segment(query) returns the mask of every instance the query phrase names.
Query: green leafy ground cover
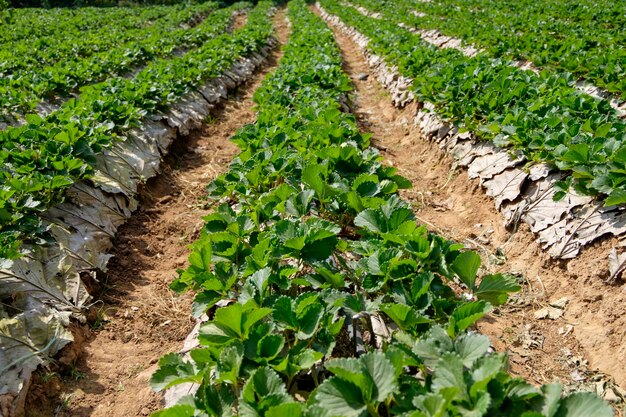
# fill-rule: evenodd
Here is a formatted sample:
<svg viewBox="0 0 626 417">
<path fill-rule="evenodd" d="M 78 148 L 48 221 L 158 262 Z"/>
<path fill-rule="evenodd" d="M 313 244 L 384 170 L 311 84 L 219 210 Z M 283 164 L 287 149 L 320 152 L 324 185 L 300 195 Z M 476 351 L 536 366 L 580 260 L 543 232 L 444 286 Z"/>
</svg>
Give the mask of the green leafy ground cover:
<svg viewBox="0 0 626 417">
<path fill-rule="evenodd" d="M 33 242 L 46 237 L 46 227 L 39 216 L 47 208 L 62 201 L 65 190 L 78 180 L 88 178 L 92 174 L 95 155 L 119 140 L 124 140 L 124 135 L 147 115 L 165 110 L 183 96 L 221 74 L 240 58 L 265 46 L 271 31 L 271 23 L 268 17 L 269 6 L 265 2 L 262 7 L 255 7 L 249 14 L 246 25 L 232 33 L 214 33 L 201 46 L 182 55 L 153 61 L 133 78 L 113 77 L 103 82 L 82 88 L 80 99 L 68 101 L 57 111 L 44 118 L 28 114 L 25 126 L 8 128 L 0 133 L 0 258 L 17 257 L 17 250 L 23 238 Z M 220 28 L 225 15 L 217 12 L 208 19 L 216 18 L 214 30 Z M 240 7 L 234 4 L 230 11 Z"/>
<path fill-rule="evenodd" d="M 222 204 L 205 221 L 201 237 L 192 245 L 189 266 L 171 286 L 178 291 L 195 290 L 194 316 L 210 315 L 199 328 L 199 346 L 189 352 L 189 361 L 174 353 L 163 357 L 151 383 L 158 391 L 187 381 L 200 384 L 195 395 L 184 397 L 177 405 L 159 412 L 157 416 L 412 416 L 416 417 L 473 416 L 545 417 L 612 416 L 610 408 L 592 393 L 563 395 L 559 383 L 535 387 L 508 374 L 506 354 L 491 352 L 489 339 L 470 330 L 473 324 L 520 287 L 512 277 L 499 274 L 479 277 L 480 256 L 429 232 L 417 223 L 409 205 L 398 197 L 397 190 L 411 185 L 392 168 L 382 165 L 378 151 L 370 146 L 369 136 L 358 131 L 354 116 L 341 110 L 352 85 L 342 69 L 341 54 L 328 27 L 299 0 L 288 3 L 293 32 L 279 67 L 255 93 L 258 121 L 241 129 L 232 139 L 242 150 L 227 172 L 209 185 L 210 194 Z M 378 346 L 369 317 L 381 316 L 393 334 Z M 355 343 L 347 329 L 369 331 L 370 342 Z M 460 298 L 453 289 L 462 287 L 467 294 Z"/>
<path fill-rule="evenodd" d="M 622 29 L 626 23 L 623 4 L 619 2 L 611 2 L 559 0 L 537 1 L 528 0 L 520 1 L 506 0 L 495 2 L 487 0 L 437 0 L 430 2 L 415 2 L 407 0 L 359 0 L 355 2 L 416 28 L 437 30 L 446 35 L 460 38 L 483 49 L 493 57 L 531 61 L 538 67 L 570 72 L 577 78 L 582 78 L 626 100 L 626 32 Z"/>
<path fill-rule="evenodd" d="M 618 118 L 608 101 L 596 99 L 572 87 L 567 75 L 547 70 L 537 74 L 514 67 L 509 61 L 492 58 L 483 54 L 471 58 L 454 49 L 440 49 L 423 41 L 420 36 L 398 26 L 396 21 L 366 17 L 353 8 L 345 6 L 334 0 L 324 0 L 320 2 L 328 12 L 336 15 L 370 39 L 368 48 L 391 65 L 397 67 L 402 75 L 414 79 L 413 90 L 418 101 L 433 103 L 439 116 L 464 130 L 474 132 L 478 138 L 520 151 L 531 162 L 545 162 L 564 172 L 564 180 L 558 183 L 560 190 L 556 197 L 562 197 L 570 187 L 582 194 L 595 196 L 609 205 L 626 203 L 626 122 Z"/>
<path fill-rule="evenodd" d="M 31 113 L 44 100 L 67 95 L 81 86 L 97 82 L 112 76 L 123 74 L 138 65 L 160 57 L 168 56 L 178 47 L 194 48 L 217 33 L 224 33 L 229 18 L 220 10 L 220 19 L 216 16 L 198 27 L 190 29 L 188 23 L 216 9 L 218 3 L 206 3 L 200 6 L 184 7 L 171 7 L 168 13 L 155 19 L 136 22 L 111 22 L 111 25 L 88 34 L 77 29 L 62 33 L 55 37 L 38 38 L 6 45 L 0 51 L 0 120 Z"/>
<path fill-rule="evenodd" d="M 20 8 L 8 10 L 2 16 L 0 36 L 0 49 L 11 42 L 48 37 L 55 38 L 66 32 L 82 31 L 85 35 L 114 23 L 125 25 L 129 27 L 139 27 L 148 21 L 164 16 L 175 9 L 169 6 L 152 6 L 138 8 L 127 7 L 111 8 L 86 7 L 74 8 L 55 8 L 51 9 L 33 8 Z M 37 24 L 32 23 L 37 20 Z"/>
</svg>

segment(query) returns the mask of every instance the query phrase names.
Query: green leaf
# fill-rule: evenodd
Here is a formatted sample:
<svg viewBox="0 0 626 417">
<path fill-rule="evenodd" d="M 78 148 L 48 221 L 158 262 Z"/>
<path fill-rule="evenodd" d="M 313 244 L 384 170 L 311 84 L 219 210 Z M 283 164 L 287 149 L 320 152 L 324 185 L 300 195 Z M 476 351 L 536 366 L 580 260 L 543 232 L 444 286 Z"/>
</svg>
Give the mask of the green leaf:
<svg viewBox="0 0 626 417">
<path fill-rule="evenodd" d="M 233 384 L 237 382 L 241 365 L 243 360 L 243 346 L 239 343 L 235 343 L 228 346 L 222 350 L 221 354 L 216 366 L 217 376 L 217 381 L 227 381 L 233 383 Z"/>
<path fill-rule="evenodd" d="M 470 334 L 466 333 L 458 337 L 454 343 L 455 347 L 455 351 L 459 354 L 465 367 L 471 368 L 475 361 L 486 354 L 490 346 L 490 341 L 487 336 L 475 334 Z"/>
<path fill-rule="evenodd" d="M 621 189 L 616 188 L 612 191 L 610 195 L 606 198 L 604 206 L 606 207 L 625 204 L 626 202 L 626 191 Z"/>
<path fill-rule="evenodd" d="M 223 295 L 215 291 L 202 291 L 196 295 L 192 304 L 192 314 L 194 318 L 199 318 L 209 309 L 222 299 L 223 299 Z"/>
<path fill-rule="evenodd" d="M 581 392 L 571 394 L 561 400 L 559 408 L 554 417 L 613 417 L 614 414 L 610 406 L 603 400 L 593 393 L 586 393 Z"/>
<path fill-rule="evenodd" d="M 226 344 L 235 339 L 244 340 L 247 338 L 249 330 L 254 324 L 272 312 L 272 309 L 266 308 L 258 308 L 252 300 L 244 305 L 239 303 L 235 303 L 217 310 L 213 320 L 201 326 L 199 334 L 199 339 L 201 343 L 208 344 Z"/>
<path fill-rule="evenodd" d="M 195 406 L 186 404 L 181 405 L 175 405 L 171 407 L 161 410 L 151 414 L 151 417 L 195 417 L 196 408 Z"/>
<path fill-rule="evenodd" d="M 378 210 L 372 209 L 368 209 L 363 211 L 356 216 L 354 220 L 354 224 L 359 227 L 363 227 L 371 232 L 378 233 L 383 233 L 387 232 L 386 221 L 382 213 Z"/>
<path fill-rule="evenodd" d="M 558 383 L 554 383 L 552 384 L 548 384 L 541 387 L 541 390 L 544 394 L 540 408 L 541 413 L 547 417 L 554 417 L 560 406 L 560 402 L 562 393 L 562 385 Z"/>
<path fill-rule="evenodd" d="M 324 314 L 324 306 L 318 303 L 316 304 L 311 304 L 305 307 L 301 314 L 298 314 L 298 332 L 296 336 L 298 339 L 303 340 L 311 338 L 317 331 L 322 318 Z"/>
<path fill-rule="evenodd" d="M 320 199 L 324 199 L 324 182 L 321 177 L 323 174 L 324 176 L 327 171 L 326 167 L 318 164 L 308 164 L 303 168 L 301 179 L 302 183 L 314 190 Z"/>
<path fill-rule="evenodd" d="M 395 376 L 395 368 L 391 362 L 381 352 L 369 352 L 360 358 L 364 369 L 372 380 L 374 385 L 374 391 L 372 392 L 370 401 L 376 402 L 380 403 L 386 401 L 387 397 L 391 395 L 397 388 L 397 382 Z"/>
<path fill-rule="evenodd" d="M 480 256 L 476 252 L 470 251 L 459 254 L 454 260 L 451 266 L 452 270 L 456 273 L 469 289 L 473 291 L 475 287 L 475 283 L 477 272 L 481 264 Z"/>
<path fill-rule="evenodd" d="M 199 388 L 204 390 L 200 391 L 204 396 L 203 409 L 209 416 L 224 417 L 232 417 L 232 405 L 236 399 L 230 387 L 226 384 L 206 384 L 202 387 Z"/>
<path fill-rule="evenodd" d="M 458 398 L 467 399 L 467 388 L 464 377 L 464 371 L 462 359 L 457 354 L 451 353 L 447 353 L 442 355 L 436 366 L 433 382 L 433 389 L 437 392 L 445 388 L 451 388 L 456 389 Z"/>
<path fill-rule="evenodd" d="M 152 376 L 150 380 L 151 387 L 156 391 L 160 391 L 176 385 L 188 382 L 193 382 L 198 383 L 202 381 L 202 374 L 199 374 L 196 368 L 191 363 L 183 361 L 180 355 L 171 353 L 162 357 L 159 361 L 159 368 Z"/>
<path fill-rule="evenodd" d="M 325 367 L 339 378 L 350 383 L 359 388 L 362 394 L 361 398 L 365 401 L 371 400 L 372 389 L 374 383 L 369 375 L 364 370 L 361 361 L 355 358 L 339 358 L 328 361 L 325 366 Z"/>
<path fill-rule="evenodd" d="M 367 415 L 367 406 L 363 400 L 361 390 L 355 385 L 338 377 L 332 377 L 324 381 L 315 391 L 308 404 L 315 405 L 328 416 L 359 417 Z"/>
<path fill-rule="evenodd" d="M 424 413 L 425 417 L 446 417 L 446 410 L 448 406 L 449 402 L 443 395 L 430 393 L 422 396 L 416 396 L 413 401 L 413 405 L 419 410 Z"/>
<path fill-rule="evenodd" d="M 295 402 L 293 403 L 285 403 L 269 408 L 265 414 L 265 417 L 302 417 L 304 414 L 304 404 Z"/>
<path fill-rule="evenodd" d="M 480 300 L 475 302 L 466 303 L 456 308 L 450 318 L 450 322 L 449 331 L 451 336 L 457 334 L 457 333 L 466 329 L 472 325 L 491 310 L 491 306 L 484 301 Z"/>
<path fill-rule="evenodd" d="M 244 386 L 241 394 L 240 413 L 241 416 L 263 416 L 267 410 L 282 404 L 294 402 L 294 400 L 287 392 L 284 384 L 281 378 L 271 368 L 263 367 L 254 371 Z"/>
<path fill-rule="evenodd" d="M 401 329 L 406 331 L 410 330 L 414 330 L 415 326 L 422 324 L 426 324 L 431 323 L 429 319 L 423 316 L 411 307 L 403 304 L 394 303 L 382 304 L 380 309 L 396 323 Z"/>
<path fill-rule="evenodd" d="M 268 335 L 262 338 L 261 339 L 257 347 L 257 355 L 269 361 L 275 358 L 281 351 L 284 345 L 285 341 L 284 336 L 276 334 L 274 335 Z"/>
<path fill-rule="evenodd" d="M 299 325 L 292 300 L 286 296 L 281 296 L 274 302 L 272 315 L 275 320 L 284 326 L 291 329 L 296 329 Z"/>
<path fill-rule="evenodd" d="M 521 289 L 514 276 L 503 274 L 484 275 L 477 290 L 474 291 L 474 295 L 479 299 L 487 301 L 496 306 L 504 304 L 507 301 L 509 293 L 516 292 Z"/>
</svg>

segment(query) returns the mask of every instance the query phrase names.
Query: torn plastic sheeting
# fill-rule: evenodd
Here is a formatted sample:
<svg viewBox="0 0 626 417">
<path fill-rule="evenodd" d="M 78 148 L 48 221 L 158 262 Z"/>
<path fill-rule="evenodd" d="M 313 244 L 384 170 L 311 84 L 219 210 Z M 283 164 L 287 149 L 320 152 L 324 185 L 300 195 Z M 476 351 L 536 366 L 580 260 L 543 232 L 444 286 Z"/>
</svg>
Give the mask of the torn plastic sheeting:
<svg viewBox="0 0 626 417">
<path fill-rule="evenodd" d="M 527 204 L 524 210 L 521 218 L 530 225 L 531 230 L 535 233 L 538 233 L 563 219 L 565 215 L 571 212 L 575 208 L 590 202 L 591 197 L 577 195 L 569 193 L 559 201 L 554 201 L 553 198 L 556 192 L 553 185 L 562 178 L 560 173 L 551 174 L 546 177 L 530 183 L 528 189 L 524 194 L 524 198 Z"/>
<path fill-rule="evenodd" d="M 125 140 L 118 143 L 112 148 L 105 150 L 102 154 L 97 156 L 97 161 L 95 166 L 97 170 L 106 174 L 106 178 L 109 178 L 109 188 L 104 183 L 102 188 L 109 192 L 116 193 L 123 193 L 129 197 L 135 196 L 137 189 L 137 185 L 146 178 L 148 178 L 156 174 L 161 156 L 159 149 L 153 140 L 151 144 L 143 135 L 130 134 Z M 124 187 L 119 186 L 115 187 L 112 186 L 113 181 L 119 184 L 124 184 Z"/>
<path fill-rule="evenodd" d="M 427 139 L 439 138 L 442 139 L 442 137 L 439 137 L 438 133 L 445 124 L 442 120 L 436 113 L 427 111 L 420 110 L 417 115 L 415 119 L 415 124 L 418 125 Z M 445 144 L 440 144 L 441 147 L 445 147 Z"/>
<path fill-rule="evenodd" d="M 110 212 L 97 205 L 92 204 L 88 205 L 78 206 L 70 202 L 66 202 L 49 209 L 45 217 L 54 223 L 57 218 L 63 223 L 76 229 L 81 227 L 86 229 L 85 234 L 91 229 L 91 233 L 102 234 L 113 238 L 118 227 L 125 222 L 125 218 L 120 216 L 111 216 Z"/>
<path fill-rule="evenodd" d="M 199 127 L 204 119 L 211 111 L 212 107 L 204 98 L 201 94 L 195 92 L 190 94 L 177 104 L 173 106 L 164 116 L 169 126 L 177 128 L 179 133 L 184 136 L 188 135 L 190 131 Z"/>
<path fill-rule="evenodd" d="M 474 147 L 474 145 L 471 141 L 467 140 L 458 140 L 458 137 L 456 143 L 452 146 L 448 147 L 448 150 L 453 159 L 455 159 L 459 165 L 461 165 L 459 161 L 463 160 L 465 158 L 473 155 L 472 151 Z"/>
<path fill-rule="evenodd" d="M 228 95 L 223 85 L 213 85 L 212 83 L 208 83 L 208 84 L 202 87 L 198 90 L 208 102 L 212 103 L 224 98 Z"/>
<path fill-rule="evenodd" d="M 36 247 L 19 259 L 13 260 L 4 259 L 0 261 L 0 295 L 15 297 L 21 293 L 26 294 L 56 308 L 59 311 L 67 311 L 73 313 L 80 313 L 82 307 L 89 297 L 78 275 L 73 268 L 70 258 L 57 247 L 46 248 Z"/>
<path fill-rule="evenodd" d="M 609 255 L 609 271 L 610 275 L 608 281 L 611 282 L 620 277 L 621 277 L 623 272 L 626 268 L 626 252 L 618 253 L 617 247 L 613 247 Z M 623 247 L 623 243 L 619 246 Z"/>
<path fill-rule="evenodd" d="M 468 175 L 470 179 L 481 178 L 481 183 L 487 180 L 493 178 L 493 176 L 501 173 L 508 168 L 512 168 L 524 162 L 525 158 L 522 156 L 518 156 L 514 158 L 506 151 L 488 142 L 484 144 L 487 147 L 491 147 L 492 152 L 475 158 L 468 166 Z"/>
<path fill-rule="evenodd" d="M 93 269 L 94 270 L 106 271 L 108 262 L 113 255 L 106 253 L 111 247 L 110 239 L 99 239 L 92 233 L 85 233 L 85 230 L 79 229 L 74 229 L 71 233 L 68 229 L 57 224 L 50 225 L 50 232 L 62 251 L 65 251 L 72 258 L 75 268 L 80 271 Z"/>
<path fill-rule="evenodd" d="M 81 180 L 69 189 L 67 195 L 67 199 L 77 205 L 98 205 L 109 211 L 112 216 L 129 217 L 136 207 L 133 203 L 134 200 L 129 199 L 123 195 L 117 194 L 111 194 L 101 189 L 95 187 Z"/>
<path fill-rule="evenodd" d="M 549 252 L 551 256 L 564 259 L 573 258 L 579 253 L 581 247 L 607 234 L 618 236 L 626 233 L 626 214 L 623 210 L 611 208 L 604 208 L 599 202 L 592 202 L 584 206 L 574 214 L 540 233 L 540 242 L 545 243 L 545 248 L 550 247 Z"/>
<path fill-rule="evenodd" d="M 0 374 L 2 378 L 0 386 L 0 414 L 8 415 L 12 411 L 16 413 L 24 413 L 26 396 L 17 394 L 27 389 L 30 383 L 29 377 L 36 368 L 43 363 L 40 353 L 44 353 L 48 356 L 53 356 L 62 348 L 73 340 L 72 334 L 61 325 L 68 318 L 60 317 L 58 313 L 43 304 L 37 303 L 32 300 L 26 300 L 22 306 L 24 311 L 13 318 L 0 318 L 0 339 L 2 343 L 0 350 Z"/>
<path fill-rule="evenodd" d="M 509 168 L 487 180 L 483 184 L 487 191 L 486 192 L 487 195 L 493 197 L 496 203 L 496 208 L 500 209 L 503 203 L 507 201 L 511 202 L 518 198 L 521 193 L 525 181 L 528 177 L 528 173 L 521 169 L 517 168 Z"/>
<path fill-rule="evenodd" d="M 169 126 L 161 121 L 163 117 L 155 115 L 150 118 L 145 120 L 140 127 L 131 131 L 131 135 L 137 136 L 141 140 L 151 140 L 157 145 L 159 152 L 163 155 L 167 153 L 167 150 L 171 144 L 176 138 L 177 133 L 176 129 Z M 160 159 L 155 164 L 155 173 L 159 173 Z"/>
</svg>

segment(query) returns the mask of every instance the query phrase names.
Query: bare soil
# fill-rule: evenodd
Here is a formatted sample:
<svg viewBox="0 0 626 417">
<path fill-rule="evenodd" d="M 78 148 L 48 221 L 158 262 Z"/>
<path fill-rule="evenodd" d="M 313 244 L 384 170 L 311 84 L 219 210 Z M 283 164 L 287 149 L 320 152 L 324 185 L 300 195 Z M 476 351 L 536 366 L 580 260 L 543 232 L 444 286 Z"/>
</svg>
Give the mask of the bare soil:
<svg viewBox="0 0 626 417">
<path fill-rule="evenodd" d="M 148 415 L 161 407 L 161 396 L 150 389 L 148 381 L 162 355 L 180 350 L 183 341 L 195 323 L 190 316 L 192 296 L 188 294 L 177 295 L 169 289 L 169 284 L 177 275 L 177 269 L 186 267 L 188 252 L 187 247 L 198 235 L 203 223 L 202 217 L 212 211 L 205 198 L 205 188 L 213 178 L 225 171 L 239 149 L 228 140 L 242 126 L 255 120 L 253 93 L 267 74 L 275 68 L 282 54 L 278 47 L 263 68 L 212 114 L 212 120 L 199 131 L 177 141 L 162 167 L 164 172 L 148 182 L 142 191 L 140 208 L 118 232 L 114 245 L 113 254 L 99 297 L 101 301 L 89 327 L 75 326 L 76 341 L 59 359 L 67 366 L 55 366 L 37 372 L 26 405 L 28 417 L 68 416 L 77 417 L 90 416 L 123 417 Z M 285 43 L 289 32 L 283 9 L 275 15 L 276 34 L 280 44 Z"/>
<path fill-rule="evenodd" d="M 491 198 L 485 195 L 477 180 L 470 180 L 463 169 L 457 169 L 452 159 L 435 144 L 423 139 L 413 121 L 417 109 L 415 102 L 400 111 L 392 105 L 389 94 L 377 81 L 356 45 L 348 36 L 333 28 L 345 61 L 345 69 L 351 76 L 356 87 L 353 105 L 361 128 L 373 134 L 373 145 L 378 147 L 385 163 L 397 167 L 400 174 L 412 181 L 413 188 L 402 192 L 403 197 L 412 203 L 417 217 L 432 231 L 465 244 L 481 253 L 485 271 L 514 273 L 519 276 L 524 289 L 509 304 L 497 310 L 478 325 L 479 330 L 490 337 L 495 348 L 509 353 L 512 373 L 538 384 L 560 381 L 569 389 L 595 390 L 622 409 L 626 385 L 626 289 L 623 282 L 611 287 L 602 281 L 608 277 L 607 254 L 616 241 L 606 240 L 591 246 L 570 262 L 555 261 L 544 252 L 526 226 L 522 224 L 514 234 L 504 227 L 504 220 Z M 564 297 L 568 300 L 562 316 L 556 319 L 536 319 L 535 312 Z"/>
</svg>

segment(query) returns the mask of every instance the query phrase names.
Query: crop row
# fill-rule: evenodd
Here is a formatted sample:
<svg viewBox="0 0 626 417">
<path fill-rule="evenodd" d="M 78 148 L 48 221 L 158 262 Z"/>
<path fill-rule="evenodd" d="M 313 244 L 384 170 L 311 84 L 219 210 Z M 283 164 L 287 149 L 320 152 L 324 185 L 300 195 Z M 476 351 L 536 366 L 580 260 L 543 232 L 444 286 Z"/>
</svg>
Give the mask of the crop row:
<svg viewBox="0 0 626 417">
<path fill-rule="evenodd" d="M 83 20 L 80 24 L 75 22 L 66 25 L 62 22 L 58 22 L 58 28 L 63 28 L 44 36 L 28 36 L 0 44 L 0 72 L 5 76 L 10 75 L 13 71 L 51 64 L 60 60 L 77 56 L 85 57 L 97 52 L 101 52 L 114 45 L 115 36 L 122 41 L 136 32 L 158 22 L 162 19 L 167 19 L 169 14 L 177 14 L 184 9 L 202 12 L 204 6 L 180 7 L 166 9 L 161 7 L 134 9 L 134 14 L 113 11 L 108 14 L 105 10 L 100 14 L 93 9 L 87 14 L 79 12 Z M 50 16 L 56 16 L 57 11 L 44 11 L 38 10 L 30 19 L 30 27 L 37 28 L 39 21 L 46 22 Z M 11 29 L 3 32 L 9 34 L 20 31 L 20 26 L 16 23 L 5 23 L 6 27 Z M 11 10 L 11 14 L 19 11 Z M 127 17 L 119 17 L 120 14 Z"/>
<path fill-rule="evenodd" d="M 0 79 L 0 118 L 15 114 L 22 115 L 32 111 L 45 99 L 60 95 L 64 96 L 81 86 L 101 81 L 111 76 L 122 75 L 139 65 L 159 57 L 171 55 L 176 49 L 197 47 L 207 40 L 228 30 L 232 9 L 220 10 L 194 28 L 184 27 L 199 12 L 193 8 L 178 11 L 160 19 L 143 29 L 130 30 L 114 26 L 105 34 L 95 34 L 98 43 L 97 48 L 106 48 L 102 51 L 85 57 L 79 54 L 73 56 L 71 50 L 81 46 L 76 44 L 72 39 L 62 38 L 60 48 L 49 47 L 43 49 L 44 55 L 64 58 L 49 66 L 34 66 L 30 68 L 13 71 L 11 75 Z M 202 10 L 207 13 L 218 7 L 216 3 L 207 3 Z"/>
<path fill-rule="evenodd" d="M 397 66 L 401 74 L 414 80 L 412 89 L 416 98 L 423 103 L 431 103 L 439 116 L 464 130 L 474 132 L 479 139 L 493 141 L 497 146 L 510 147 L 520 152 L 531 162 L 546 162 L 564 172 L 564 180 L 558 183 L 557 199 L 572 187 L 581 194 L 596 196 L 608 205 L 626 203 L 626 148 L 625 144 L 626 122 L 618 118 L 607 100 L 598 100 L 574 88 L 565 76 L 544 70 L 538 74 L 515 67 L 509 62 L 480 55 L 469 57 L 454 49 L 440 49 L 423 41 L 420 36 L 412 33 L 390 20 L 367 17 L 350 7 L 343 6 L 334 0 L 325 0 L 321 2 L 327 11 L 336 15 L 370 39 L 368 48 L 392 65 Z"/>
<path fill-rule="evenodd" d="M 180 7 L 162 6 L 152 6 L 148 7 L 127 7 L 107 8 L 91 7 L 46 9 L 42 8 L 15 8 L 2 13 L 2 30 L 0 34 L 0 48 L 12 45 L 16 42 L 29 39 L 33 40 L 63 36 L 64 33 L 77 31 L 85 33 L 97 31 L 110 25 L 125 25 L 129 28 L 138 28 L 153 20 L 161 17 Z"/>
<path fill-rule="evenodd" d="M 606 4 L 594 1 L 573 2 L 561 0 L 550 0 L 543 2 L 508 0 L 496 3 L 485 0 L 462 1 L 458 0 L 442 0 L 430 2 L 414 2 L 406 0 L 395 0 L 391 2 L 379 0 L 358 0 L 359 4 L 366 3 L 368 8 L 416 28 L 437 30 L 446 35 L 460 38 L 483 49 L 495 57 L 529 61 L 539 67 L 571 72 L 577 77 L 587 79 L 597 86 L 626 99 L 626 49 L 626 35 L 622 29 L 626 22 L 622 4 Z"/>
<path fill-rule="evenodd" d="M 32 242 L 46 236 L 46 226 L 40 214 L 51 206 L 62 201 L 65 191 L 79 179 L 92 178 L 95 155 L 119 140 L 124 140 L 124 134 L 147 116 L 159 113 L 187 93 L 220 75 L 238 59 L 265 46 L 271 32 L 271 23 L 267 15 L 269 6 L 264 3 L 264 7 L 257 7 L 249 13 L 246 25 L 232 33 L 225 33 L 204 42 L 202 46 L 183 55 L 151 62 L 133 78 L 113 77 L 102 83 L 84 87 L 79 99 L 67 101 L 56 111 L 44 118 L 27 114 L 25 126 L 10 127 L 0 133 L 0 257 L 9 258 L 18 256 L 17 250 L 24 237 Z"/>
<path fill-rule="evenodd" d="M 299 0 L 288 3 L 293 31 L 278 69 L 266 79 L 256 94 L 258 121 L 241 129 L 232 139 L 242 150 L 227 172 L 209 184 L 210 195 L 222 204 L 206 218 L 200 238 L 193 244 L 188 267 L 171 286 L 177 291 L 196 290 L 193 315 L 205 318 L 198 331 L 198 345 L 184 358 L 174 353 L 164 356 L 150 382 L 157 391 L 182 383 L 197 383 L 197 390 L 172 407 L 157 413 L 159 417 L 208 415 L 279 416 L 513 416 L 537 417 L 612 416 L 610 408 L 592 393 L 576 393 L 562 398 L 559 383 L 537 388 L 506 373 L 506 355 L 491 352 L 488 338 L 468 330 L 475 322 L 519 288 L 513 278 L 497 274 L 484 276 L 478 283 L 479 256 L 418 226 L 411 207 L 398 197 L 397 190 L 411 185 L 392 168 L 383 165 L 367 134 L 359 133 L 354 116 L 345 112 L 347 94 L 353 89 L 348 76 L 343 72 L 341 54 L 328 27 Z M 459 298 L 453 289 L 461 285 L 467 293 Z"/>
</svg>

